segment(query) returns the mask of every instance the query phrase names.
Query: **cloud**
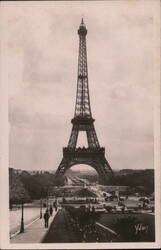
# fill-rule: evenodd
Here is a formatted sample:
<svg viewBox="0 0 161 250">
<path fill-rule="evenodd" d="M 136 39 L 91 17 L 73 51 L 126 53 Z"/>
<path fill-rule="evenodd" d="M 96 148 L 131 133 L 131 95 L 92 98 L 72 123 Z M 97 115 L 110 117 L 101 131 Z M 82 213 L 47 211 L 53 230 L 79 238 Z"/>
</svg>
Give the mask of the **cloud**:
<svg viewBox="0 0 161 250">
<path fill-rule="evenodd" d="M 87 45 L 90 95 L 92 112 L 95 119 L 96 130 L 100 144 L 106 147 L 111 164 L 116 169 L 122 167 L 149 168 L 153 167 L 153 86 L 154 42 L 153 26 L 154 12 L 148 2 L 145 9 L 143 3 L 120 1 L 106 1 L 94 3 L 90 2 L 67 2 L 64 8 L 64 2 L 51 2 L 13 3 L 5 7 L 5 21 L 2 25 L 7 32 L 5 46 L 2 52 L 6 51 L 4 64 L 7 69 L 10 100 L 9 101 L 9 119 L 11 127 L 10 138 L 11 163 L 16 167 L 29 169 L 41 169 L 56 168 L 62 157 L 62 147 L 67 145 L 72 126 L 70 122 L 74 114 L 74 110 L 77 79 L 78 39 L 77 30 L 83 13 L 88 32 L 87 37 Z"/>
</svg>

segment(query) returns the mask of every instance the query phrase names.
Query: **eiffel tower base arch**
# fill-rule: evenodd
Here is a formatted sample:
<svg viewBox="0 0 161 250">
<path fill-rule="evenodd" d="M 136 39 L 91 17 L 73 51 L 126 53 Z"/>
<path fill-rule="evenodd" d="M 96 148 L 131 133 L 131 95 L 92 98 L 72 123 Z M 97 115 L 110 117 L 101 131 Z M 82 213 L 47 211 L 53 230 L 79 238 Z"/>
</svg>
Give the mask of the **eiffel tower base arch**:
<svg viewBox="0 0 161 250">
<path fill-rule="evenodd" d="M 113 178 L 113 173 L 108 162 L 107 161 L 104 154 L 104 148 L 95 149 L 83 148 L 73 149 L 69 149 L 68 147 L 63 149 L 63 158 L 55 174 L 55 183 L 57 184 L 61 183 L 61 180 L 67 170 L 71 168 L 72 166 L 80 164 L 85 164 L 90 166 L 95 169 L 98 174 L 99 178 L 99 183 L 105 185 L 109 185 Z"/>
</svg>

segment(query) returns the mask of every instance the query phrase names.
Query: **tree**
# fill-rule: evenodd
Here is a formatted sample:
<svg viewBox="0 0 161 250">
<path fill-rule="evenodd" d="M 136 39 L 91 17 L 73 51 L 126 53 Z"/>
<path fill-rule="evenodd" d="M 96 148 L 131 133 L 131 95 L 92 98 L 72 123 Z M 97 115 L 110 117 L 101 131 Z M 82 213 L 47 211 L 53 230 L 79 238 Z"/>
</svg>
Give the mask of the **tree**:
<svg viewBox="0 0 161 250">
<path fill-rule="evenodd" d="M 10 207 L 12 207 L 12 204 L 20 203 L 24 202 L 28 202 L 30 201 L 30 197 L 28 192 L 24 187 L 23 183 L 20 180 L 19 176 L 14 173 L 12 173 L 12 175 L 10 177 L 10 187 L 9 185 L 10 193 L 10 198 L 9 196 L 10 202 Z"/>
</svg>

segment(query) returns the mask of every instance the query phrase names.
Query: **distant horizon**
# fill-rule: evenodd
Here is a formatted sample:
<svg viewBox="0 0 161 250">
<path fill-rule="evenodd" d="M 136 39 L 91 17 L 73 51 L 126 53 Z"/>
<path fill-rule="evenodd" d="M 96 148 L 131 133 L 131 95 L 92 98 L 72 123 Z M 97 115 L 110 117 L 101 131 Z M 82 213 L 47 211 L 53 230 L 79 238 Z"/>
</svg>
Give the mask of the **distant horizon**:
<svg viewBox="0 0 161 250">
<path fill-rule="evenodd" d="M 11 167 L 9 167 L 9 169 L 20 170 L 30 172 L 36 172 L 40 171 L 39 172 L 43 171 L 52 172 L 50 171 L 56 172 L 56 169 L 47 169 L 35 170 L 23 169 Z M 113 172 L 123 170 L 133 170 L 137 171 L 146 170 L 154 170 L 154 168 L 146 168 L 138 169 L 132 168 L 134 169 L 130 168 L 122 168 L 114 170 L 113 171 Z M 70 170 L 73 172 L 87 172 L 89 171 L 87 170 L 79 170 L 67 169 Z M 88 172 L 90 172 L 96 171 L 97 170 L 93 169 Z"/>
</svg>

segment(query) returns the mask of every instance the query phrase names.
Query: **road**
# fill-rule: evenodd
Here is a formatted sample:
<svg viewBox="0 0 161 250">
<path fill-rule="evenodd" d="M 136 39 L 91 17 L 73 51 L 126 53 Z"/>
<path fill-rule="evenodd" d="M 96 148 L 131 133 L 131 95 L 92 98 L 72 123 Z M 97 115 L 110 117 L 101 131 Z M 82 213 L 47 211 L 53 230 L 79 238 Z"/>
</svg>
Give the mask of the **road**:
<svg viewBox="0 0 161 250">
<path fill-rule="evenodd" d="M 68 185 L 73 185 L 82 186 L 86 186 L 84 187 L 88 186 L 88 189 L 93 192 L 97 194 L 98 197 L 103 197 L 103 193 L 105 193 L 101 190 L 100 189 L 99 185 L 95 184 L 95 182 L 92 186 L 92 183 L 91 183 L 86 179 L 78 177 L 67 177 Z"/>
<path fill-rule="evenodd" d="M 14 234 L 16 232 L 20 229 L 21 218 L 21 214 L 22 212 L 21 208 L 17 208 L 19 209 L 15 209 L 11 211 L 10 212 L 10 235 Z M 25 207 L 24 205 L 24 224 L 26 225 L 33 221 L 35 219 L 39 217 L 40 215 L 40 208 L 38 207 Z"/>
</svg>

